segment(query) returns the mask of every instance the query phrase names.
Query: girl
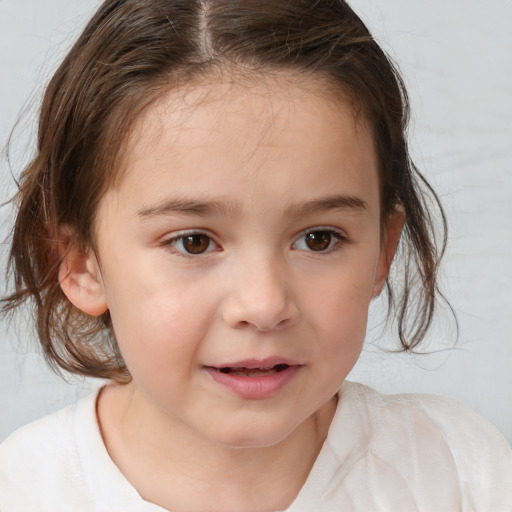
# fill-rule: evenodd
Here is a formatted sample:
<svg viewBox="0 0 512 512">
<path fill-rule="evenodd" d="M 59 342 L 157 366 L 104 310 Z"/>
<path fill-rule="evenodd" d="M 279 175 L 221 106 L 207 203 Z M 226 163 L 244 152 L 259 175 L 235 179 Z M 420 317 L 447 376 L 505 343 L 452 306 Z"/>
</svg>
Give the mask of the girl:
<svg viewBox="0 0 512 512">
<path fill-rule="evenodd" d="M 344 382 L 363 346 L 369 303 L 385 288 L 398 317 L 398 334 L 404 350 L 418 346 L 431 323 L 436 297 L 436 276 L 443 244 L 435 241 L 428 196 L 436 198 L 410 160 L 404 135 L 408 111 L 406 94 L 398 74 L 360 20 L 344 1 L 252 0 L 106 0 L 49 83 L 41 110 L 37 155 L 22 175 L 10 260 L 16 289 L 3 301 L 6 312 L 28 301 L 33 305 L 40 342 L 51 364 L 70 372 L 109 379 L 111 383 L 79 403 L 19 430 L 0 447 L 0 510 L 169 511 L 511 510 L 512 459 L 509 447 L 491 425 L 456 403 L 423 395 L 382 396 L 367 387 Z M 405 284 L 397 291 L 387 279 L 398 243 Z M 414 271 L 420 278 L 417 290 L 411 284 Z"/>
</svg>

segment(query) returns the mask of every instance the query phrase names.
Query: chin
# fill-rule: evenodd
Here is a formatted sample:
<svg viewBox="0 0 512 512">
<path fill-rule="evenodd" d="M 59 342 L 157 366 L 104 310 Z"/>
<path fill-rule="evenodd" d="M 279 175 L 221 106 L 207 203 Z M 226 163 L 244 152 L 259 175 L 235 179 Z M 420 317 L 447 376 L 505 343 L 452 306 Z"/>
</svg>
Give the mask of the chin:
<svg viewBox="0 0 512 512">
<path fill-rule="evenodd" d="M 258 425 L 255 421 L 248 425 L 241 425 L 237 428 L 230 429 L 226 429 L 216 437 L 217 443 L 228 448 L 239 449 L 265 448 L 277 445 L 289 436 L 293 429 L 289 428 L 277 428 L 267 424 L 263 425 Z"/>
</svg>

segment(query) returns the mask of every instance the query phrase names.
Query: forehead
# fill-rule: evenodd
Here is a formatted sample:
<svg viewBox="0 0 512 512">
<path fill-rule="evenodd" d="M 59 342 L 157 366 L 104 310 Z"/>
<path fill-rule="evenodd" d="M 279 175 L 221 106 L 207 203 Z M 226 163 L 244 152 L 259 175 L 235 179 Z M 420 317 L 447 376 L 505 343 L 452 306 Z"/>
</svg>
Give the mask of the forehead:
<svg viewBox="0 0 512 512">
<path fill-rule="evenodd" d="M 378 202 L 377 165 L 373 141 L 364 119 L 358 115 L 347 97 L 335 92 L 326 82 L 283 75 L 247 79 L 214 80 L 171 90 L 148 108 L 135 123 L 127 140 L 121 164 L 116 191 L 120 196 L 138 201 L 147 193 L 147 201 L 152 203 L 170 194 L 177 196 L 204 195 L 230 196 L 231 202 L 250 202 L 252 192 L 256 194 L 258 186 L 278 190 L 293 203 L 299 195 L 321 193 L 342 176 L 347 188 L 366 195 L 365 202 Z"/>
</svg>

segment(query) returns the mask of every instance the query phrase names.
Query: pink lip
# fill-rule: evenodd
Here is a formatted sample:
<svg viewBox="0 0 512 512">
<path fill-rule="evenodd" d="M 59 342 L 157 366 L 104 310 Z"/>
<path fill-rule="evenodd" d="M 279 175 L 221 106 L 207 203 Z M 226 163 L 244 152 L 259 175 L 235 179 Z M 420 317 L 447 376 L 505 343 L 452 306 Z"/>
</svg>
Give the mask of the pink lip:
<svg viewBox="0 0 512 512">
<path fill-rule="evenodd" d="M 269 358 L 259 359 L 253 358 L 236 361 L 226 362 L 216 365 L 211 365 L 211 367 L 216 368 L 223 368 L 227 367 L 236 368 L 245 368 L 249 369 L 266 368 L 284 364 L 290 366 L 300 366 L 299 362 L 277 356 L 267 357 Z"/>
<path fill-rule="evenodd" d="M 204 369 L 215 381 L 242 398 L 250 400 L 262 400 L 272 397 L 285 387 L 288 382 L 294 377 L 302 365 L 292 361 L 277 357 L 273 357 L 261 360 L 249 359 L 238 361 L 231 363 L 223 363 L 217 366 L 205 366 Z M 266 369 L 278 366 L 280 370 L 272 373 L 248 376 L 229 373 L 224 373 L 221 369 L 226 368 L 251 370 Z"/>
</svg>

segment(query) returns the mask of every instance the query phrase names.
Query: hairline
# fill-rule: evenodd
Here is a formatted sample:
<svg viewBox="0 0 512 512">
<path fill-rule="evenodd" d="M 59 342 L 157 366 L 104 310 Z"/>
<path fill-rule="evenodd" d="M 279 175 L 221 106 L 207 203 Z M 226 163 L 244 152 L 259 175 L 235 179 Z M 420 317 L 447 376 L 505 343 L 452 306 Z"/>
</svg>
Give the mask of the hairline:
<svg viewBox="0 0 512 512">
<path fill-rule="evenodd" d="M 175 71 L 146 84 L 145 90 L 154 89 L 154 93 L 147 97 L 149 101 L 144 102 L 141 108 L 133 110 L 134 100 L 129 98 L 119 104 L 112 115 L 120 114 L 124 122 L 121 123 L 121 133 L 107 136 L 101 146 L 100 155 L 105 156 L 108 148 L 114 150 L 105 166 L 106 177 L 91 221 L 92 227 L 89 240 L 84 240 L 85 244 L 91 246 L 96 253 L 95 241 L 97 237 L 95 230 L 100 202 L 108 191 L 120 187 L 125 173 L 125 163 L 130 152 L 129 148 L 137 128 L 144 120 L 146 114 L 159 102 L 174 94 L 178 102 L 183 100 L 184 95 L 195 88 L 230 82 L 235 86 L 246 83 L 250 85 L 262 80 L 266 82 L 269 78 L 275 84 L 279 85 L 289 83 L 292 87 L 313 93 L 318 99 L 328 101 L 338 108 L 347 109 L 352 114 L 356 128 L 366 130 L 373 144 L 376 157 L 379 185 L 381 191 L 381 163 L 378 156 L 376 140 L 371 123 L 362 103 L 354 92 L 326 72 L 308 70 L 304 71 L 288 66 L 253 66 L 221 60 L 213 60 L 205 63 L 206 68 L 202 66 L 193 70 L 179 69 Z M 202 95 L 192 108 L 200 107 L 207 99 Z M 273 92 L 269 88 L 269 96 Z"/>
</svg>

